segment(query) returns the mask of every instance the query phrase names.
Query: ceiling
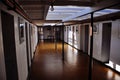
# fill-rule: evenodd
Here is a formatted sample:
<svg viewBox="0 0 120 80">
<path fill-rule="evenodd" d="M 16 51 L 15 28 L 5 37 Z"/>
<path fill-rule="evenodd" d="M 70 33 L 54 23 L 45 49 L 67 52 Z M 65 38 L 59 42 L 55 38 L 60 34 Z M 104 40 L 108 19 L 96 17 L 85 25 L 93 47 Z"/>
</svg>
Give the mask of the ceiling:
<svg viewBox="0 0 120 80">
<path fill-rule="evenodd" d="M 47 25 L 52 24 L 52 25 L 56 23 L 58 23 L 64 20 L 67 20 L 71 18 L 72 19 L 72 16 L 75 17 L 79 15 L 77 14 L 82 15 L 82 13 L 91 10 L 91 6 L 92 7 L 97 4 L 103 1 L 107 1 L 105 0 L 18 0 L 18 2 L 20 5 L 24 10 L 29 17 L 35 24 L 39 26 L 47 24 Z M 101 15 L 108 13 L 108 12 L 105 11 L 109 11 L 113 12 L 110 10 L 106 10 L 99 12 L 94 15 L 98 16 L 98 14 Z M 52 12 L 51 9 L 51 5 L 53 5 L 54 10 Z M 78 18 L 74 19 L 73 20 L 81 20 Z"/>
<path fill-rule="evenodd" d="M 90 7 L 85 7 L 71 6 L 54 6 L 54 11 L 51 11 L 51 7 L 49 7 L 48 14 L 46 18 L 46 20 L 63 20 L 63 19 L 73 15 L 74 14 L 82 12 L 84 10 L 89 8 Z"/>
</svg>

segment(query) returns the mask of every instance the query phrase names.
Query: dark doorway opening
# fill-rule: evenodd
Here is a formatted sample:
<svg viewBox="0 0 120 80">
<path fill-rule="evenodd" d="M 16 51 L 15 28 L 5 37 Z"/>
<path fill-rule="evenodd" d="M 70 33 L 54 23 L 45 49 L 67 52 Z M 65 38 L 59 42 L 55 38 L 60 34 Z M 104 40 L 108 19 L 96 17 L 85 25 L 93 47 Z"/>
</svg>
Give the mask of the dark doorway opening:
<svg viewBox="0 0 120 80">
<path fill-rule="evenodd" d="M 26 38 L 26 50 L 27 60 L 28 70 L 29 72 L 30 66 L 30 60 L 31 62 L 29 51 L 29 46 L 28 33 L 28 26 L 27 22 L 25 22 L 25 26 Z"/>
<path fill-rule="evenodd" d="M 89 25 L 85 25 L 85 53 L 89 54 L 88 53 L 88 49 L 89 43 Z"/>
<path fill-rule="evenodd" d="M 29 42 L 30 46 L 29 44 L 30 50 L 30 57 L 32 63 L 32 42 L 31 44 L 32 40 L 31 42 L 32 31 L 32 27 L 29 23 Z"/>
<path fill-rule="evenodd" d="M 3 38 L 4 52 L 5 62 L 6 72 L 7 80 L 18 80 L 18 72 L 17 67 L 16 54 L 15 39 L 15 35 L 14 31 L 15 33 L 14 26 L 14 17 L 11 15 L 5 12 L 1 11 L 1 15 L 2 25 L 2 30 Z"/>
<path fill-rule="evenodd" d="M 102 36 L 102 61 L 105 62 L 109 62 L 110 50 L 111 36 L 111 26 L 112 26 L 111 22 L 107 23 L 103 23 L 103 27 Z"/>
</svg>

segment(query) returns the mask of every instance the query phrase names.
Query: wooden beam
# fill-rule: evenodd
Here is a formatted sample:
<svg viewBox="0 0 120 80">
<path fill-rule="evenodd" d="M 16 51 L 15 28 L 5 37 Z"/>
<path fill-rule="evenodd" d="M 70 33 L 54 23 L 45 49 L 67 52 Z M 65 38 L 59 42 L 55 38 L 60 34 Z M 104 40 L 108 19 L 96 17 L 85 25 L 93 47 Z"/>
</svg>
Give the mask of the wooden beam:
<svg viewBox="0 0 120 80">
<path fill-rule="evenodd" d="M 34 23 L 55 23 L 62 22 L 62 20 L 33 20 Z"/>
<path fill-rule="evenodd" d="M 31 6 L 25 7 L 24 6 L 22 7 L 26 10 L 42 10 L 44 8 L 42 7 L 34 7 L 36 6 L 29 7 Z"/>
<path fill-rule="evenodd" d="M 45 20 L 49 9 L 49 8 L 48 4 L 46 7 L 45 5 L 44 14 L 44 18 Z"/>
<path fill-rule="evenodd" d="M 43 13 L 44 10 L 25 10 L 29 13 Z"/>
<path fill-rule="evenodd" d="M 104 0 L 90 0 L 90 1 L 95 3 L 96 4 Z"/>
<path fill-rule="evenodd" d="M 3 3 L 8 6 L 9 9 L 10 7 L 10 10 L 13 10 L 22 16 L 27 20 L 30 22 L 32 22 L 28 15 L 26 13 L 23 9 L 16 1 L 10 0 L 3 0 Z"/>
<path fill-rule="evenodd" d="M 69 5 L 80 6 L 92 6 L 93 4 L 93 2 L 81 1 L 69 1 L 63 0 L 65 1 L 54 1 L 53 5 L 56 6 L 64 6 L 67 5 L 65 6 Z M 19 4 L 22 5 L 50 5 L 52 4 L 48 1 L 19 1 Z"/>
</svg>

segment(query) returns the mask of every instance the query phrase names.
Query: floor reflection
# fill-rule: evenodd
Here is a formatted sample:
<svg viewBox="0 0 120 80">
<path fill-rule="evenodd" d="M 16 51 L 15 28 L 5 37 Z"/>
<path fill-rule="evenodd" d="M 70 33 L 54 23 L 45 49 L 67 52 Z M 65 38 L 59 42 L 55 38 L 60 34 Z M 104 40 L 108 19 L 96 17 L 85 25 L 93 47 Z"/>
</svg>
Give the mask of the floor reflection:
<svg viewBox="0 0 120 80">
<path fill-rule="evenodd" d="M 66 56 L 67 58 L 66 59 L 69 64 L 72 65 L 76 65 L 77 63 L 77 50 L 73 48 L 70 46 L 68 46 L 67 50 L 66 48 L 67 52 Z"/>
<path fill-rule="evenodd" d="M 62 61 L 62 44 L 60 42 L 56 44 L 53 42 L 48 42 L 42 41 L 42 43 L 39 43 L 38 47 L 37 48 L 35 56 L 32 64 L 30 80 L 88 80 L 88 71 L 89 59 L 88 55 L 87 55 L 82 52 L 80 52 L 72 47 L 66 44 L 65 45 L 65 61 Z M 92 80 L 120 80 L 120 75 L 108 68 L 96 61 L 94 61 L 93 64 L 93 73 Z M 55 47 L 56 46 L 58 47 Z"/>
</svg>

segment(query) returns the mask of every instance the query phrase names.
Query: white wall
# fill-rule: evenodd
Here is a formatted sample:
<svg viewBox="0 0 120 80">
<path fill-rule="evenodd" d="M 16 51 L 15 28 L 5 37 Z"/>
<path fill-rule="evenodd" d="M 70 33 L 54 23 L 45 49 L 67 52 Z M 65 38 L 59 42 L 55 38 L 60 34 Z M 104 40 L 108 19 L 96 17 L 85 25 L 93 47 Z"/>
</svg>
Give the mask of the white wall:
<svg viewBox="0 0 120 80">
<path fill-rule="evenodd" d="M 22 17 L 13 11 L 11 10 L 8 11 L 6 6 L 1 3 L 0 4 L 0 10 L 2 10 L 14 16 L 14 23 L 15 37 L 16 52 L 17 63 L 18 71 L 18 76 L 19 80 L 26 80 L 28 76 L 28 72 L 27 61 L 26 44 L 26 39 L 25 30 L 25 26 L 24 29 L 24 42 L 20 44 L 19 40 L 19 36 L 18 21 L 18 17 L 20 17 L 24 19 L 24 23 L 25 21 L 28 22 L 27 20 L 26 20 Z M 2 34 L 1 27 L 1 19 L 0 21 L 0 80 L 6 80 L 5 77 L 6 79 L 5 68 L 4 56 L 3 47 L 2 40 L 2 36 L 1 32 Z M 37 43 L 37 39 L 38 41 L 37 36 L 37 28 L 34 26 L 33 32 L 34 31 L 32 35 L 32 41 L 31 39 L 32 43 L 32 56 L 33 54 L 33 53 L 35 50 Z"/>
<path fill-rule="evenodd" d="M 34 53 L 35 52 L 38 40 L 38 38 L 37 27 L 34 25 L 32 25 L 32 33 L 31 40 L 32 46 L 31 44 L 32 48 L 32 53 Z M 34 55 L 35 54 L 32 54 L 32 58 Z"/>
<path fill-rule="evenodd" d="M 72 32 L 73 27 L 71 26 L 69 26 L 68 37 L 68 44 L 73 45 L 73 30 Z"/>
<path fill-rule="evenodd" d="M 106 64 L 115 70 L 119 71 L 120 73 L 120 36 L 119 38 L 120 30 L 120 20 L 117 20 L 113 21 L 105 21 L 96 23 L 98 24 L 98 30 L 100 30 L 96 33 L 94 33 L 94 39 L 93 43 L 94 41 L 93 46 L 93 55 L 95 59 L 102 61 L 102 55 L 101 51 L 102 45 L 102 24 L 108 22 L 112 22 L 111 37 L 111 42 L 110 53 L 110 57 L 109 62 L 110 63 Z"/>
<path fill-rule="evenodd" d="M 93 34 L 93 57 L 98 60 L 101 61 L 103 61 L 103 57 L 101 56 L 103 56 L 102 51 L 102 37 L 103 27 L 103 23 L 111 22 L 113 21 L 102 21 L 100 22 L 94 23 L 95 26 L 96 24 L 97 30 L 98 31 Z M 112 36 L 112 33 L 111 34 Z"/>
<path fill-rule="evenodd" d="M 74 45 L 73 46 L 78 49 L 80 49 L 80 25 L 75 25 L 74 28 Z M 76 30 L 77 28 L 77 32 Z"/>
<path fill-rule="evenodd" d="M 64 41 L 72 46 L 73 46 L 78 49 L 80 49 L 80 25 L 70 25 L 72 26 L 68 26 L 64 27 L 67 29 L 64 31 Z M 79 31 L 76 31 L 76 27 L 78 30 Z M 74 26 L 74 31 L 73 29 Z M 71 31 L 70 29 L 71 27 Z M 73 36 L 74 36 L 74 37 L 73 38 Z"/>
<path fill-rule="evenodd" d="M 14 24 L 15 30 L 15 38 L 16 50 L 17 62 L 18 70 L 19 80 L 25 80 L 26 79 L 28 74 L 27 67 L 27 61 L 26 48 L 26 40 L 25 36 L 26 38 L 25 33 L 25 26 L 24 29 L 24 42 L 20 44 L 19 39 L 19 35 L 18 22 L 18 14 L 15 14 L 14 12 L 11 14 L 14 14 L 14 20 L 15 26 Z"/>
<path fill-rule="evenodd" d="M 98 60 L 101 60 L 101 53 L 102 39 L 102 23 L 93 23 L 95 24 L 97 28 L 97 32 L 94 32 L 93 35 L 93 57 Z"/>
<path fill-rule="evenodd" d="M 98 60 L 101 61 L 102 61 L 102 50 L 101 52 L 102 46 L 102 33 L 103 25 L 102 27 L 103 23 L 110 22 L 112 22 L 111 38 L 111 42 L 110 53 L 110 61 L 107 65 L 120 72 L 120 18 L 119 20 L 111 21 L 103 21 L 94 23 L 97 27 L 97 33 L 96 31 L 93 35 L 93 57 Z M 74 37 L 76 36 L 78 41 L 79 41 L 81 42 L 77 44 L 80 45 L 80 48 L 77 49 L 83 50 L 84 53 L 84 48 L 85 44 L 84 46 L 85 42 L 84 43 L 85 39 L 84 41 L 85 37 L 84 39 L 85 35 L 85 29 L 84 25 L 89 24 L 89 28 L 90 26 L 90 24 L 88 23 L 84 23 L 86 24 L 81 24 L 80 27 L 79 32 L 80 30 L 80 33 L 76 33 L 76 31 L 74 31 Z M 69 31 L 71 30 L 68 30 L 68 41 L 67 43 L 75 47 L 73 43 L 71 43 L 73 40 L 77 40 L 72 38 L 73 31 L 72 33 L 73 30 Z M 88 54 L 90 54 L 90 34 L 89 37 L 89 49 Z M 65 33 L 65 42 L 66 40 L 66 35 L 67 37 L 66 33 L 67 34 L 65 31 L 64 35 Z M 71 25 L 71 27 L 75 26 L 76 29 L 76 25 Z"/>
<path fill-rule="evenodd" d="M 111 41 L 110 54 L 110 58 L 109 62 L 110 61 L 107 65 L 120 72 L 120 19 L 113 21 L 109 20 L 111 21 L 105 21 L 97 22 L 93 23 L 95 24 L 97 28 L 97 33 L 96 31 L 93 35 L 93 57 L 98 60 L 101 61 L 102 61 L 103 57 L 101 56 L 103 55 L 102 52 L 102 35 L 103 23 L 110 22 L 112 23 L 111 36 Z M 84 41 L 85 37 L 85 29 L 84 25 L 88 24 L 90 28 L 90 23 L 86 23 L 79 25 L 79 33 L 76 33 L 76 27 L 77 25 L 72 25 L 68 27 L 72 27 L 74 26 L 75 28 L 74 32 L 73 32 L 72 28 L 71 31 L 69 30 L 64 33 L 65 37 L 65 42 L 66 42 L 71 45 L 75 47 L 80 50 L 84 50 L 82 51 L 85 52 L 85 39 Z M 90 34 L 89 37 L 89 45 L 88 54 L 90 54 Z M 80 47 L 76 47 L 75 44 L 76 42 L 75 41 L 79 42 L 76 44 Z M 74 37 L 72 36 L 73 34 L 74 33 Z M 68 42 L 67 40 L 68 37 Z M 67 34 L 68 32 L 68 36 Z M 76 40 L 75 38 L 76 36 Z"/>
<path fill-rule="evenodd" d="M 112 22 L 112 27 L 111 40 L 111 46 L 110 57 L 110 61 L 112 61 L 116 66 L 116 64 L 120 65 L 120 18 L 119 20 L 113 21 Z M 115 68 L 115 67 L 114 66 L 114 68 Z"/>
<path fill-rule="evenodd" d="M 67 30 L 67 26 L 65 26 L 64 29 L 64 40 L 67 44 L 67 37 L 68 39 L 67 34 L 68 34 Z"/>
</svg>

